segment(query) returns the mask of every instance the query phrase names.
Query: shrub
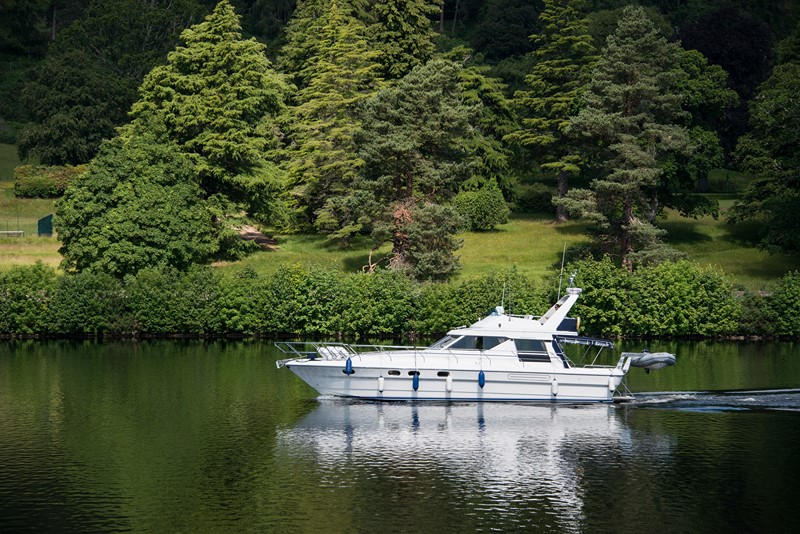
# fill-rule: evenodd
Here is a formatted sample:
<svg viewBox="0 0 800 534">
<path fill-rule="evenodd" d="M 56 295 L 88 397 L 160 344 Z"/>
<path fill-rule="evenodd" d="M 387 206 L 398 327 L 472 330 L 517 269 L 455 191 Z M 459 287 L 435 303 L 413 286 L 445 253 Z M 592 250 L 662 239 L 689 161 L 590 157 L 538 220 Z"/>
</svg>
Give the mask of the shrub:
<svg viewBox="0 0 800 534">
<path fill-rule="evenodd" d="M 776 285 L 770 300 L 770 307 L 776 319 L 776 333 L 780 335 L 789 336 L 800 336 L 800 272 L 796 271 L 786 274 Z"/>
<path fill-rule="evenodd" d="M 470 230 L 477 231 L 493 230 L 497 225 L 508 222 L 509 208 L 496 181 L 492 179 L 478 191 L 461 191 L 453 200 L 453 205 L 457 212 L 464 217 Z"/>
<path fill-rule="evenodd" d="M 86 165 L 70 166 L 23 165 L 15 168 L 14 173 L 15 180 L 14 189 L 15 195 L 20 198 L 56 198 L 62 196 L 71 182 L 80 175 L 86 171 Z"/>
<path fill-rule="evenodd" d="M 81 273 L 61 277 L 52 302 L 53 318 L 53 332 L 60 334 L 89 334 L 98 335 L 106 333 L 125 333 L 129 317 L 125 313 L 124 294 L 121 282 L 107 274 L 86 271 Z"/>
<path fill-rule="evenodd" d="M 0 273 L 0 333 L 7 334 L 27 334 L 44 333 L 48 331 L 51 322 L 52 300 L 58 280 L 54 269 L 37 262 L 34 266 L 16 266 L 4 273 Z"/>
</svg>

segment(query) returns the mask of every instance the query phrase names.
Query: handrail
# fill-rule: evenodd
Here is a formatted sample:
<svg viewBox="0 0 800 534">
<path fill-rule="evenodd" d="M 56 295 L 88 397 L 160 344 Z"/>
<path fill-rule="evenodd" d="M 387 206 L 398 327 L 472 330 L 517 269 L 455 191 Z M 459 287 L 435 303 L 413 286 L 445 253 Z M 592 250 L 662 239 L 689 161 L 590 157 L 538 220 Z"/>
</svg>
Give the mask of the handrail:
<svg viewBox="0 0 800 534">
<path fill-rule="evenodd" d="M 338 342 L 295 341 L 294 341 L 281 341 L 274 344 L 283 354 L 292 354 L 302 358 L 313 358 L 317 356 L 320 348 L 329 347 L 342 347 L 351 356 L 356 356 L 364 352 L 378 352 L 382 353 L 392 351 L 422 351 L 428 347 L 401 345 L 403 346 L 389 345 L 359 344 L 353 344 Z M 313 350 L 307 350 L 310 346 Z"/>
</svg>

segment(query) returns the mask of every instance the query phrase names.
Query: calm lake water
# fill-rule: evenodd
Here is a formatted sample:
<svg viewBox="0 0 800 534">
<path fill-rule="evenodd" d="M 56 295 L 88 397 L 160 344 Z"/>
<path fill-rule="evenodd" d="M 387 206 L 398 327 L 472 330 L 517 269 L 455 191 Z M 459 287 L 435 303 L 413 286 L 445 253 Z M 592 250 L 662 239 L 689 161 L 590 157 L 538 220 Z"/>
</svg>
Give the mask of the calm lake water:
<svg viewBox="0 0 800 534">
<path fill-rule="evenodd" d="M 35 531 L 86 532 L 512 532 L 795 532 L 800 475 L 800 345 L 789 343 L 652 343 L 650 349 L 677 352 L 677 366 L 648 374 L 634 368 L 627 383 L 638 399 L 629 405 L 572 407 L 511 404 L 381 404 L 322 399 L 286 369 L 278 371 L 273 363 L 279 356 L 269 342 L 244 341 L 50 342 L 0 342 L 0 532 Z"/>
</svg>

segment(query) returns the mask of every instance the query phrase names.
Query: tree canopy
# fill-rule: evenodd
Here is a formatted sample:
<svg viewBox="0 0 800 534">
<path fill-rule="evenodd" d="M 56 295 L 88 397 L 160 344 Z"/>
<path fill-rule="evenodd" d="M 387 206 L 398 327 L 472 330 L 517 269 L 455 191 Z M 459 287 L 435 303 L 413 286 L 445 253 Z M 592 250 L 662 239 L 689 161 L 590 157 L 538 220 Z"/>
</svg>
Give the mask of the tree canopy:
<svg viewBox="0 0 800 534">
<path fill-rule="evenodd" d="M 761 245 L 770 251 L 800 254 L 800 151 L 800 114 L 797 103 L 800 98 L 800 63 L 787 63 L 777 67 L 771 77 L 760 87 L 758 95 L 751 107 L 750 132 L 739 140 L 736 155 L 744 169 L 754 174 L 756 178 L 749 186 L 731 212 L 731 221 L 756 220 L 761 222 L 762 234 Z"/>
<path fill-rule="evenodd" d="M 598 158 L 601 175 L 592 181 L 590 190 L 573 190 L 563 201 L 567 208 L 592 218 L 597 224 L 601 243 L 616 250 L 623 265 L 631 269 L 631 252 L 654 245 L 659 234 L 652 224 L 658 209 L 658 196 L 660 180 L 663 174 L 662 164 L 665 153 L 689 153 L 689 133 L 679 123 L 683 116 L 681 105 L 682 98 L 675 88 L 674 60 L 679 54 L 679 45 L 667 41 L 658 31 L 641 8 L 627 7 L 615 33 L 610 36 L 592 74 L 592 81 L 585 96 L 586 104 L 571 120 L 570 129 L 575 135 L 591 138 L 599 149 Z"/>
</svg>

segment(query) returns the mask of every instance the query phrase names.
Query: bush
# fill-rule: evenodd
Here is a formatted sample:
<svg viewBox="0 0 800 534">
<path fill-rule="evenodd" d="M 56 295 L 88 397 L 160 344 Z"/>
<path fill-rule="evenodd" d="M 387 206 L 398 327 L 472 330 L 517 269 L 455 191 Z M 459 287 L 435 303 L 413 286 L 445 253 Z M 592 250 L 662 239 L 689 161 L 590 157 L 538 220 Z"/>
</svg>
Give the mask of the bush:
<svg viewBox="0 0 800 534">
<path fill-rule="evenodd" d="M 15 180 L 14 189 L 15 195 L 20 198 L 56 198 L 62 196 L 71 182 L 80 175 L 86 171 L 86 165 L 70 166 L 23 165 L 15 168 L 14 173 Z"/>
<path fill-rule="evenodd" d="M 55 270 L 39 262 L 32 266 L 13 267 L 8 271 L 0 274 L 0 333 L 7 334 L 27 334 L 44 333 L 48 331 L 51 320 L 52 300 L 58 282 Z"/>
<path fill-rule="evenodd" d="M 697 335 L 713 336 L 735 333 L 738 327 L 741 307 L 733 295 L 731 286 L 722 272 L 715 269 L 702 267 L 687 261 L 667 262 L 651 267 L 642 267 L 631 273 L 617 267 L 606 257 L 601 261 L 585 260 L 568 265 L 569 271 L 577 270 L 577 286 L 584 288 L 584 295 L 575 308 L 575 315 L 580 316 L 586 332 L 611 336 L 674 336 Z"/>
<path fill-rule="evenodd" d="M 106 333 L 127 333 L 129 318 L 126 314 L 124 293 L 121 282 L 107 274 L 87 271 L 81 273 L 61 277 L 52 303 L 53 332 L 59 334 L 83 334 L 100 335 Z"/>
<path fill-rule="evenodd" d="M 785 336 L 800 336 L 800 272 L 795 271 L 786 274 L 777 284 L 770 299 L 770 307 L 776 319 L 776 333 Z"/>
<path fill-rule="evenodd" d="M 493 230 L 497 225 L 508 222 L 509 208 L 496 181 L 492 179 L 478 191 L 461 191 L 453 200 L 453 206 L 467 221 L 469 229 L 475 231 Z"/>
<path fill-rule="evenodd" d="M 554 190 L 541 183 L 535 183 L 531 184 L 524 184 L 519 186 L 517 194 L 516 210 L 524 213 L 553 214 L 555 210 L 552 199 L 555 194 Z"/>
</svg>

